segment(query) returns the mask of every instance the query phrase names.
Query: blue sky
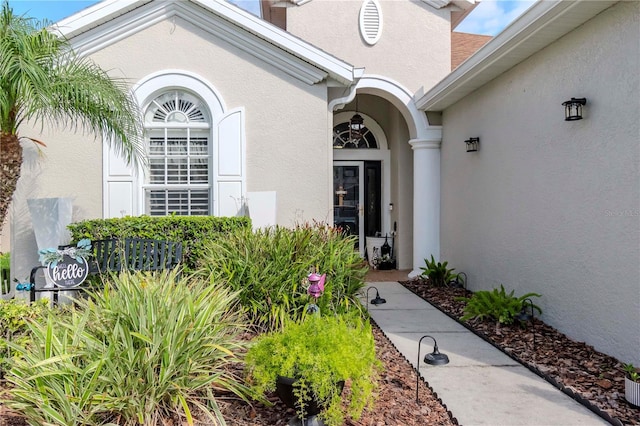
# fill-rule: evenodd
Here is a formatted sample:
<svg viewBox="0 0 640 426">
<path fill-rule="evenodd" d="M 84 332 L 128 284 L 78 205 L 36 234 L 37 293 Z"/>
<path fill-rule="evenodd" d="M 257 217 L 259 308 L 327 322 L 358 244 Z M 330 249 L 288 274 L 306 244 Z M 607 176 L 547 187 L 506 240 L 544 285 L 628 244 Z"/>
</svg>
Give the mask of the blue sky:
<svg viewBox="0 0 640 426">
<path fill-rule="evenodd" d="M 474 9 L 456 29 L 456 31 L 476 34 L 493 35 L 497 34 L 510 23 L 530 7 L 536 0 L 484 0 Z"/>
<path fill-rule="evenodd" d="M 98 0 L 9 0 L 9 4 L 13 9 L 16 14 L 31 16 L 40 20 L 45 19 L 52 22 L 56 22 L 100 1 Z M 259 2 L 256 0 L 232 0 L 232 2 L 249 11 L 255 14 L 259 14 Z"/>
<path fill-rule="evenodd" d="M 458 26 L 457 31 L 489 35 L 496 34 L 534 3 L 534 0 L 485 0 Z M 39 19 L 47 19 L 53 23 L 98 2 L 94 0 L 8 0 L 15 13 L 24 14 Z M 254 13 L 258 14 L 258 2 L 254 0 L 234 0 L 233 2 Z"/>
</svg>

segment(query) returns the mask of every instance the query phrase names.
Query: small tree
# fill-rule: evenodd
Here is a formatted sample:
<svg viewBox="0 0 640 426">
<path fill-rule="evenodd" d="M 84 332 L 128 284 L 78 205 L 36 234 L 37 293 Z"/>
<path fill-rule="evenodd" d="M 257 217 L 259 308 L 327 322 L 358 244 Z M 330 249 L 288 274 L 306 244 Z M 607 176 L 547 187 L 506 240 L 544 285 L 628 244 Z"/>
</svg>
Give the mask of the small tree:
<svg viewBox="0 0 640 426">
<path fill-rule="evenodd" d="M 69 42 L 46 26 L 47 22 L 39 22 L 31 18 L 15 15 L 5 0 L 0 11 L 0 227 L 3 223 L 19 178 L 23 159 L 22 140 L 28 140 L 45 147 L 45 142 L 20 135 L 19 128 L 25 122 L 45 123 L 64 128 L 80 128 L 84 131 L 105 137 L 112 147 L 130 163 L 136 164 L 142 157 L 142 145 L 140 141 L 142 130 L 139 110 L 124 81 L 109 77 L 107 73 L 89 59 L 76 55 Z"/>
</svg>

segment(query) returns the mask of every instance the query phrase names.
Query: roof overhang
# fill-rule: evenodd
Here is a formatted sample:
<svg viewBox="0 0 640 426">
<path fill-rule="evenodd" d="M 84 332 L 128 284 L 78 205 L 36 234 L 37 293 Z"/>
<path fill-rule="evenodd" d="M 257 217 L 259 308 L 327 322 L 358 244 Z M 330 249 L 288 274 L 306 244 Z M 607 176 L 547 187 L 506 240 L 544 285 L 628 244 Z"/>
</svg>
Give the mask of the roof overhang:
<svg viewBox="0 0 640 426">
<path fill-rule="evenodd" d="M 560 38 L 619 1 L 609 0 L 592 1 L 588 0 L 544 0 L 536 3 L 501 32 L 426 93 L 416 93 L 416 106 L 423 111 L 442 111 Z"/>
<path fill-rule="evenodd" d="M 82 54 L 90 54 L 145 28 L 174 16 L 179 16 L 208 32 L 300 79 L 309 84 L 315 84 L 327 80 L 330 85 L 352 85 L 357 79 L 358 71 L 351 65 L 257 17 L 223 0 L 164 0 L 160 1 L 144 0 L 105 0 L 58 22 L 53 27 L 70 41 L 76 50 Z M 104 24 L 108 24 L 108 31 L 91 31 Z M 208 12 L 202 14 L 202 9 Z"/>
<path fill-rule="evenodd" d="M 437 9 L 441 9 L 449 6 L 453 6 L 461 10 L 465 10 L 471 7 L 480 0 L 420 0 L 423 2 Z M 289 7 L 293 5 L 297 6 L 301 6 L 312 1 L 313 0 L 280 0 L 274 2 L 273 6 L 278 7 Z"/>
<path fill-rule="evenodd" d="M 423 0 L 421 1 L 437 9 L 440 9 L 451 6 L 458 8 L 460 10 L 465 10 L 472 7 L 478 1 L 474 0 Z"/>
</svg>

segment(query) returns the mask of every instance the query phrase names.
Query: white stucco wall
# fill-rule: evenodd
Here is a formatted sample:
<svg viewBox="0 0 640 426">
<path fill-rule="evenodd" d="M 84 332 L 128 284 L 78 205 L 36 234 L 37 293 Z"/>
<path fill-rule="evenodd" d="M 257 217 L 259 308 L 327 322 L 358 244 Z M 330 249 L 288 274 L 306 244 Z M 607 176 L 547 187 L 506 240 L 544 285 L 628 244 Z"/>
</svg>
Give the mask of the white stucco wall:
<svg viewBox="0 0 640 426">
<path fill-rule="evenodd" d="M 443 117 L 441 241 L 442 257 L 458 270 L 467 272 L 472 290 L 489 289 L 503 285 L 519 294 L 537 292 L 543 295 L 536 303 L 543 308 L 543 320 L 578 341 L 583 341 L 626 362 L 640 363 L 640 95 L 638 70 L 640 66 L 640 2 L 620 2 L 446 110 Z M 566 123 L 561 103 L 573 97 L 587 97 L 583 120 Z M 480 152 L 466 154 L 464 139 L 481 137 Z"/>
<path fill-rule="evenodd" d="M 12 276 L 21 282 L 28 281 L 30 269 L 38 264 L 37 247 L 27 200 L 31 198 L 71 198 L 73 205 L 73 220 L 102 217 L 102 143 L 92 135 L 75 134 L 56 129 L 46 128 L 41 132 L 40 126 L 22 126 L 19 135 L 33 137 L 47 144 L 43 149 L 28 141 L 23 141 L 24 155 L 22 171 L 11 206 L 12 233 L 11 238 L 11 248 Z"/>
<path fill-rule="evenodd" d="M 197 74 L 207 80 L 221 96 L 227 110 L 244 106 L 246 123 L 247 191 L 277 191 L 277 220 L 279 224 L 290 225 L 297 221 L 328 220 L 332 211 L 331 188 L 332 167 L 331 115 L 327 110 L 327 89 L 324 83 L 311 86 L 296 79 L 186 22 L 179 18 L 172 18 L 132 35 L 93 54 L 92 59 L 116 76 L 125 78 L 133 84 L 150 74 L 169 69 L 181 69 Z M 38 129 L 22 132 L 43 140 L 48 144 L 43 158 L 39 158 L 31 146 L 26 153 L 27 165 L 23 170 L 15 203 L 14 250 L 23 254 L 22 260 L 16 263 L 16 274 L 21 281 L 38 260 L 29 216 L 26 210 L 26 197 L 69 196 L 74 198 L 74 220 L 102 217 L 102 147 L 99 142 L 87 143 L 86 138 L 69 132 L 55 131 L 39 136 Z"/>
<path fill-rule="evenodd" d="M 428 89 L 450 72 L 450 11 L 446 9 L 436 9 L 420 1 L 380 0 L 383 23 L 381 38 L 374 46 L 368 45 L 361 36 L 359 26 L 359 14 L 363 1 L 351 0 L 313 1 L 287 9 L 287 31 L 358 67 L 365 67 L 368 75 L 381 75 L 399 82 L 413 92 L 423 86 Z"/>
</svg>

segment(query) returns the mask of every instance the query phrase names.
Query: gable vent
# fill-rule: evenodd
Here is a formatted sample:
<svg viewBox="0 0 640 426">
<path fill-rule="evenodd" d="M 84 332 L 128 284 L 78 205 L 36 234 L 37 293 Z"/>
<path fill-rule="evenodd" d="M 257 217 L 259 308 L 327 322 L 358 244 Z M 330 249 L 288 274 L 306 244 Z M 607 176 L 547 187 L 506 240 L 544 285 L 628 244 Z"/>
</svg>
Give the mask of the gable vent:
<svg viewBox="0 0 640 426">
<path fill-rule="evenodd" d="M 366 43 L 370 45 L 377 43 L 380 38 L 382 30 L 382 14 L 380 5 L 377 0 L 365 0 L 360 11 L 359 21 L 361 34 Z"/>
</svg>

